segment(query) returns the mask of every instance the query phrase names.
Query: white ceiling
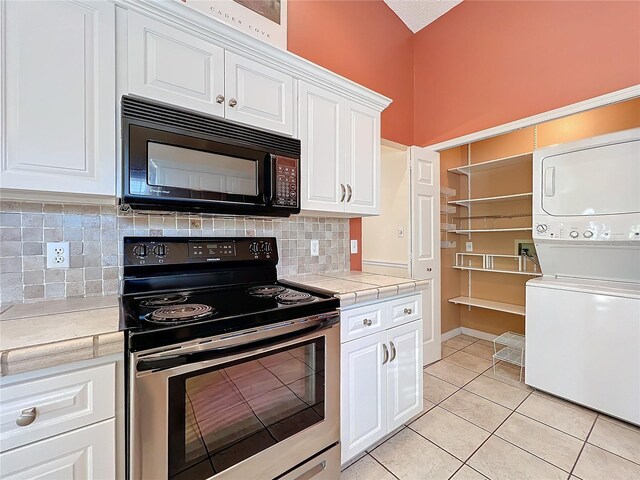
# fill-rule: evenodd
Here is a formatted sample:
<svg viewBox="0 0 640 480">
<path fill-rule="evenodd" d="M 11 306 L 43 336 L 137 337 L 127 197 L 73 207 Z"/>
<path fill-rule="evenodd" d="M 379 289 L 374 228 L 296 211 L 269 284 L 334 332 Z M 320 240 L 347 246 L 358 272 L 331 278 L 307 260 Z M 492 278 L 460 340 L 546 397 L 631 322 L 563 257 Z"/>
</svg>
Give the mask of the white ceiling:
<svg viewBox="0 0 640 480">
<path fill-rule="evenodd" d="M 398 16 L 408 27 L 414 34 L 435 20 L 460 3 L 463 0 L 383 0 Z"/>
</svg>

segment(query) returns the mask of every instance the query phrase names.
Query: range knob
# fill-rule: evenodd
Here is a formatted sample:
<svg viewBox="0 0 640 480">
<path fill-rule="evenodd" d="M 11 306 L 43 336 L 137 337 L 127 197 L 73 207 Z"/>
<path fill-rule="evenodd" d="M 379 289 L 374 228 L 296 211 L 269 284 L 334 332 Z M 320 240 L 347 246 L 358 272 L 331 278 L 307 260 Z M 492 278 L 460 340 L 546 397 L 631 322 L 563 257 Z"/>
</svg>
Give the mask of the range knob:
<svg viewBox="0 0 640 480">
<path fill-rule="evenodd" d="M 250 244 L 249 249 L 250 253 L 257 255 L 259 252 L 259 246 L 257 242 Z"/>
<path fill-rule="evenodd" d="M 148 248 L 146 245 L 142 244 L 138 244 L 133 247 L 133 251 L 134 255 L 135 255 L 142 258 L 146 257 L 148 254 Z"/>
<path fill-rule="evenodd" d="M 579 236 L 579 232 L 574 230 L 570 232 L 569 235 L 572 238 L 577 238 Z"/>
<path fill-rule="evenodd" d="M 270 253 L 272 251 L 272 247 L 270 243 L 265 243 L 263 246 L 263 252 L 268 253 Z"/>
<path fill-rule="evenodd" d="M 153 252 L 156 256 L 161 257 L 165 256 L 167 253 L 167 249 L 166 245 L 162 244 L 157 244 L 154 248 Z"/>
<path fill-rule="evenodd" d="M 548 227 L 547 226 L 546 224 L 540 224 L 536 226 L 536 230 L 540 233 L 542 233 L 546 232 Z"/>
<path fill-rule="evenodd" d="M 594 234 L 592 231 L 588 230 L 584 232 L 583 235 L 586 238 L 592 238 Z"/>
</svg>

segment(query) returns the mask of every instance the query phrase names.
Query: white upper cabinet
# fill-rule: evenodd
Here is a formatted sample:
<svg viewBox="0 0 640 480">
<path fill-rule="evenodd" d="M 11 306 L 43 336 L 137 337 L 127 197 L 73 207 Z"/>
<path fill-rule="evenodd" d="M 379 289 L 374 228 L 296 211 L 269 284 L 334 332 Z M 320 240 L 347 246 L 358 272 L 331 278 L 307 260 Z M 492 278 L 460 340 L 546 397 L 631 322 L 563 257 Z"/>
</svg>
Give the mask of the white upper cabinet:
<svg viewBox="0 0 640 480">
<path fill-rule="evenodd" d="M 0 84 L 2 91 L 1 126 L 3 133 L 1 140 L 1 187 L 5 190 L 25 190 L 115 196 L 116 153 L 115 116 L 115 8 L 112 2 L 99 0 L 85 1 L 54 0 L 50 1 L 19 1 L 1 2 L 0 35 L 3 39 Z"/>
<path fill-rule="evenodd" d="M 131 93 L 222 117 L 225 109 L 224 100 L 225 77 L 224 66 L 224 49 L 206 40 L 131 11 L 128 17 L 128 89 Z"/>
<path fill-rule="evenodd" d="M 226 52 L 225 67 L 226 118 L 247 124 L 291 135 L 294 133 L 294 82 L 292 76 L 273 69 L 262 64 L 231 52 Z"/>
<path fill-rule="evenodd" d="M 322 88 L 301 82 L 299 89 L 299 133 L 302 144 L 302 174 L 301 197 L 302 209 L 311 212 L 339 212 L 351 216 L 379 214 L 380 178 L 380 112 L 356 103 Z"/>
</svg>

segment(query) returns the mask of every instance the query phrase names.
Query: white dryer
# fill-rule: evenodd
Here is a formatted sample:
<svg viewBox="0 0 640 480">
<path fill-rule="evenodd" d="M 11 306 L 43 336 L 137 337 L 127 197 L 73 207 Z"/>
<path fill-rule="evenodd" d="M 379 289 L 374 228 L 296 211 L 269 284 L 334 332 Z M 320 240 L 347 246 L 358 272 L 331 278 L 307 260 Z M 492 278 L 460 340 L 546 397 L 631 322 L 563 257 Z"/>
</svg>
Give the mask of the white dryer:
<svg viewBox="0 0 640 480">
<path fill-rule="evenodd" d="M 640 424 L 640 128 L 537 150 L 534 154 L 533 171 L 533 236 L 544 277 L 528 281 L 526 289 L 526 384 L 636 424 Z"/>
</svg>

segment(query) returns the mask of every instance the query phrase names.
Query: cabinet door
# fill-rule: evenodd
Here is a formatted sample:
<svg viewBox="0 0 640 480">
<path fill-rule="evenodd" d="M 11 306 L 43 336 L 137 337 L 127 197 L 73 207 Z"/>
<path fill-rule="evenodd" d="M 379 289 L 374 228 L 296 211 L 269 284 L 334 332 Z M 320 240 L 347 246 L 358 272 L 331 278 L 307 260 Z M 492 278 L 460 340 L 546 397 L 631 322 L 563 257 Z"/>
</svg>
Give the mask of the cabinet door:
<svg viewBox="0 0 640 480">
<path fill-rule="evenodd" d="M 225 65 L 226 118 L 254 126 L 283 133 L 289 135 L 294 134 L 294 97 L 293 76 L 276 70 L 263 64 L 230 52 L 226 52 Z"/>
<path fill-rule="evenodd" d="M 220 104 L 215 97 L 224 95 L 224 49 L 203 39 L 131 11 L 128 14 L 128 86 L 131 93 L 214 115 L 224 116 L 224 98 L 220 98 Z"/>
<path fill-rule="evenodd" d="M 344 162 L 344 145 L 346 129 L 346 121 L 345 99 L 323 89 L 301 82 L 299 88 L 299 131 L 302 151 L 301 174 L 301 209 L 306 210 L 333 212 L 343 212 L 345 207 L 346 187 L 341 179 Z"/>
<path fill-rule="evenodd" d="M 390 358 L 387 369 L 388 373 L 388 418 L 387 423 L 388 431 L 392 431 L 423 410 L 423 396 L 422 325 L 420 320 L 393 328 L 387 331 L 387 340 L 390 350 Z"/>
<path fill-rule="evenodd" d="M 0 455 L 0 476 L 4 479 L 50 479 L 61 480 L 112 479 L 116 478 L 115 420 L 111 419 L 100 423 L 96 424 L 9 451 Z"/>
<path fill-rule="evenodd" d="M 341 462 L 344 463 L 383 437 L 387 432 L 387 407 L 386 403 L 387 395 L 387 376 L 386 357 L 383 346 L 386 338 L 386 332 L 381 332 L 342 344 L 341 349 Z"/>
<path fill-rule="evenodd" d="M 347 185 L 346 212 L 370 215 L 380 214 L 380 113 L 374 110 L 351 102 L 348 107 L 348 147 L 346 173 L 345 178 Z"/>
<path fill-rule="evenodd" d="M 0 37 L 4 41 L 0 78 L 1 96 L 4 102 L 0 127 L 4 133 L 0 139 L 2 149 L 1 174 L 3 188 L 115 196 L 116 163 L 115 120 L 115 7 L 110 1 L 55 1 L 1 2 Z"/>
</svg>

